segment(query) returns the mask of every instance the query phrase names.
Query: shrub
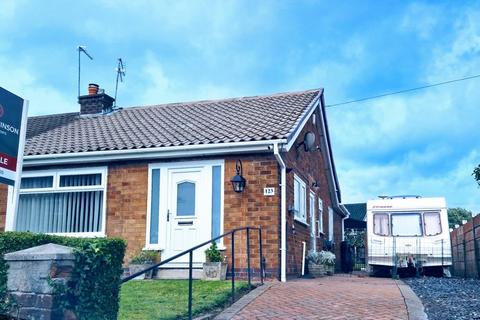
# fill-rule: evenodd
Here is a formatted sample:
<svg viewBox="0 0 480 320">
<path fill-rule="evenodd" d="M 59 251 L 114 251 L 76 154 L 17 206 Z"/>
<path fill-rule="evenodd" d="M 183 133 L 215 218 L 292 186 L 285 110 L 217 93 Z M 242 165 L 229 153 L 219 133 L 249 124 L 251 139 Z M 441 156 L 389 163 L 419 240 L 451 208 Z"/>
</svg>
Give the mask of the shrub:
<svg viewBox="0 0 480 320">
<path fill-rule="evenodd" d="M 159 260 L 160 256 L 158 251 L 148 250 L 143 250 L 138 254 L 131 259 L 130 264 L 154 264 L 159 262 Z"/>
<path fill-rule="evenodd" d="M 116 238 L 95 238 L 91 239 L 54 236 L 43 234 L 36 234 L 25 232 L 5 232 L 0 234 L 0 312 L 5 313 L 8 307 L 7 299 L 7 274 L 8 266 L 2 256 L 7 253 L 25 249 L 44 244 L 51 243 L 74 247 L 75 265 L 71 278 L 64 287 L 54 287 L 61 296 L 61 306 L 74 312 L 79 320 L 86 319 L 116 319 L 119 306 L 119 296 L 121 276 L 123 272 L 122 265 L 126 244 L 124 240 Z"/>
<path fill-rule="evenodd" d="M 317 252 L 313 252 L 313 251 L 308 254 L 307 259 L 315 264 L 320 264 L 327 265 L 331 266 L 335 264 L 335 254 L 331 252 L 321 250 L 323 251 Z"/>
<path fill-rule="evenodd" d="M 209 248 L 205 251 L 206 257 L 207 262 L 223 262 L 224 260 L 220 251 L 217 246 L 217 243 L 214 241 L 213 240 Z"/>
</svg>

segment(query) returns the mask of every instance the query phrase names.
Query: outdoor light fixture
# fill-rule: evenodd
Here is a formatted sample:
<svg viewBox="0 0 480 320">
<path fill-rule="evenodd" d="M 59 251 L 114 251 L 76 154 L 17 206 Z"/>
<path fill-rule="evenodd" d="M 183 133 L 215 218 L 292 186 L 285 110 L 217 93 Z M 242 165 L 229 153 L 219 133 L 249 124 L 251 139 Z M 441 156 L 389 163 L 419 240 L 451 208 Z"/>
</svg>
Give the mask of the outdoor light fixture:
<svg viewBox="0 0 480 320">
<path fill-rule="evenodd" d="M 237 160 L 236 165 L 236 174 L 231 180 L 231 184 L 232 182 L 233 189 L 236 193 L 240 193 L 244 191 L 246 184 L 246 180 L 242 175 L 242 164 L 241 160 Z"/>
</svg>

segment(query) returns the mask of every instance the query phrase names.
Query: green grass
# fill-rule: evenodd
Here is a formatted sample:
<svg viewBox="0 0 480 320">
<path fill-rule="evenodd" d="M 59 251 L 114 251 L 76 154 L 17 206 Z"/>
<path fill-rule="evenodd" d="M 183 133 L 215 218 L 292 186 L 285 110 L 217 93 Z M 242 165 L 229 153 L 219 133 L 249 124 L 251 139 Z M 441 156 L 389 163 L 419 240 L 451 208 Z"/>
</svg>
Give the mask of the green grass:
<svg viewBox="0 0 480 320">
<path fill-rule="evenodd" d="M 119 318 L 121 320 L 133 319 L 140 320 L 167 319 L 177 319 L 186 318 L 188 311 L 188 280 L 145 280 L 143 281 L 130 281 L 123 285 L 121 291 Z M 208 281 L 194 280 L 193 285 L 193 314 L 197 315 L 223 307 L 230 302 L 231 294 L 231 281 Z M 248 286 L 246 282 L 240 281 L 235 283 L 237 293 L 241 294 L 245 292 Z"/>
</svg>

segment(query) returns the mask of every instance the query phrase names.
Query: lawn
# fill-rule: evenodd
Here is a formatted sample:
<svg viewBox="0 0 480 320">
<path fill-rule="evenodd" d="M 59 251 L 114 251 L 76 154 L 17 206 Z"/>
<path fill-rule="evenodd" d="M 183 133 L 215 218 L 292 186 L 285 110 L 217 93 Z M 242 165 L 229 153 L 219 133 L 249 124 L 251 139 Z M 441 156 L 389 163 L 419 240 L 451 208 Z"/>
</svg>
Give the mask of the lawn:
<svg viewBox="0 0 480 320">
<path fill-rule="evenodd" d="M 121 293 L 119 319 L 124 320 L 131 319 L 142 320 L 165 319 L 179 319 L 186 318 L 188 310 L 188 280 L 145 280 L 143 281 L 132 281 L 128 282 L 122 286 Z M 198 315 L 222 307 L 230 302 L 231 294 L 231 281 L 208 281 L 194 280 L 193 285 L 193 314 Z M 246 282 L 240 281 L 235 283 L 237 293 L 241 294 L 246 291 L 248 286 Z"/>
</svg>

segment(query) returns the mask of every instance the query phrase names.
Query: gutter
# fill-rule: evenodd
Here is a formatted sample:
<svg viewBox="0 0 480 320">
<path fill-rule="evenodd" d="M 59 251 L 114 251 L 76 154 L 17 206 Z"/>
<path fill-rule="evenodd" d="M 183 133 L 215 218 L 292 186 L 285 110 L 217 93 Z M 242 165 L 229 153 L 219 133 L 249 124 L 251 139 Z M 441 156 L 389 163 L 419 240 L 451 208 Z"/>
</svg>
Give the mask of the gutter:
<svg viewBox="0 0 480 320">
<path fill-rule="evenodd" d="M 281 254 L 281 267 L 280 274 L 281 282 L 286 282 L 286 242 L 287 232 L 286 209 L 286 166 L 279 152 L 279 147 L 277 142 L 273 146 L 274 155 L 280 167 L 280 183 L 281 193 L 280 197 L 281 207 L 281 244 L 280 248 Z"/>
<path fill-rule="evenodd" d="M 287 143 L 286 139 L 268 140 L 239 142 L 208 144 L 191 145 L 137 149 L 121 150 L 95 151 L 87 152 L 68 153 L 41 155 L 28 155 L 23 157 L 24 167 L 29 167 L 47 165 L 74 164 L 80 164 L 111 161 L 119 160 L 120 161 L 131 160 L 154 159 L 203 156 L 252 152 L 271 152 L 272 144 Z"/>
</svg>

